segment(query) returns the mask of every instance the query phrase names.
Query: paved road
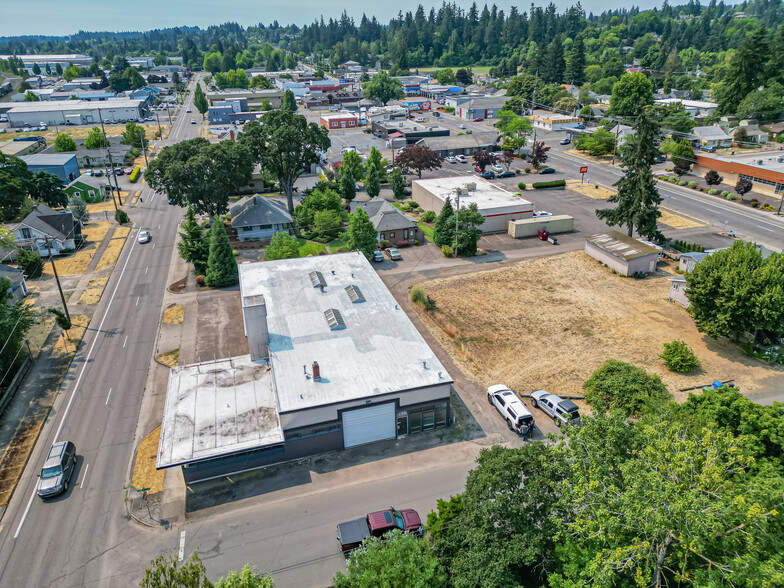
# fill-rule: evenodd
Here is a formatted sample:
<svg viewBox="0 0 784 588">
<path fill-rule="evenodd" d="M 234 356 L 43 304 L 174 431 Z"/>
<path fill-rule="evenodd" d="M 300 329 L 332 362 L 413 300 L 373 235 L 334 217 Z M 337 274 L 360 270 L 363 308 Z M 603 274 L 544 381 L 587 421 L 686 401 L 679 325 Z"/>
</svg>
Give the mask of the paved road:
<svg viewBox="0 0 784 588">
<path fill-rule="evenodd" d="M 144 205 L 128 210 L 135 226 L 122 252 L 68 376 L 64 394 L 60 396 L 0 525 L 0 584 L 10 586 L 125 586 L 140 575 L 149 560 L 156 555 L 147 548 L 149 531 L 125 520 L 124 503 L 135 430 L 161 309 L 161 305 L 176 229 L 183 211 L 169 207 L 164 196 L 154 195 L 145 184 L 143 189 Z M 35 496 L 34 489 L 45 452 L 56 439 L 74 441 L 79 459 L 69 490 L 60 498 L 45 502 Z M 177 120 L 167 142 L 171 143 L 198 135 L 198 126 L 189 124 L 190 116 L 183 112 Z M 139 227 L 152 228 L 152 242 L 140 246 L 135 239 Z"/>
</svg>

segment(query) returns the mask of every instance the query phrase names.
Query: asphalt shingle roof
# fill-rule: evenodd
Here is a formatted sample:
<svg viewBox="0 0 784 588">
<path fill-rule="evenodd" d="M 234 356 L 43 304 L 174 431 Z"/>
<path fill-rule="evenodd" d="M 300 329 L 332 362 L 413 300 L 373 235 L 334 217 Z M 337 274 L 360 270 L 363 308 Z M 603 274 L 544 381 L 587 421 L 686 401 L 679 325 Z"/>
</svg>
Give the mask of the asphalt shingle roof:
<svg viewBox="0 0 784 588">
<path fill-rule="evenodd" d="M 243 198 L 233 205 L 230 210 L 232 227 L 239 227 L 261 225 L 269 225 L 291 223 L 293 219 L 281 202 L 256 195 Z"/>
</svg>

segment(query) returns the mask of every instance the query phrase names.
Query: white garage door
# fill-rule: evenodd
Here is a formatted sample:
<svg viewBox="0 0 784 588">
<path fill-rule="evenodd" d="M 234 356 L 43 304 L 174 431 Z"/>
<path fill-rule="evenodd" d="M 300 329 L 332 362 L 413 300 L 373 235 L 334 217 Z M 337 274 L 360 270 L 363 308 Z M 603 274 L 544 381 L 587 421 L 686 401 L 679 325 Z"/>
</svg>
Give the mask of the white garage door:
<svg viewBox="0 0 784 588">
<path fill-rule="evenodd" d="M 394 402 L 344 412 L 342 416 L 344 443 L 344 447 L 347 448 L 377 441 L 396 437 L 395 408 Z"/>
</svg>

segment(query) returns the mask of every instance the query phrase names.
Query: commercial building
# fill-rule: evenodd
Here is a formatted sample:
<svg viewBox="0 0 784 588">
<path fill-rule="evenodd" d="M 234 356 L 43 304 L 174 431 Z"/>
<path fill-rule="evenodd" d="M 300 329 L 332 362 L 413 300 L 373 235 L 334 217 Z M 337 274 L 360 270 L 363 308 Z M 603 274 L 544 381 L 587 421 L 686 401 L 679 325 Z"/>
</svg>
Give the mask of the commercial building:
<svg viewBox="0 0 784 588">
<path fill-rule="evenodd" d="M 408 96 L 415 96 L 419 95 L 421 86 L 423 84 L 427 84 L 430 80 L 430 76 L 397 76 L 396 78 L 401 82 L 404 93 Z"/>
<path fill-rule="evenodd" d="M 700 152 L 696 152 L 696 164 L 693 172 L 702 175 L 708 170 L 715 170 L 722 174 L 724 183 L 734 186 L 739 178 L 745 178 L 752 182 L 753 190 L 760 193 L 778 196 L 784 196 L 784 153 L 771 151 L 765 152 L 761 152 L 730 155 L 704 155 Z"/>
<path fill-rule="evenodd" d="M 446 199 L 450 198 L 453 208 L 457 208 L 458 201 L 461 208 L 476 204 L 479 212 L 486 219 L 481 228 L 484 233 L 507 232 L 509 220 L 532 218 L 534 207 L 532 202 L 500 186 L 490 182 L 478 176 L 457 176 L 414 180 L 412 184 L 412 199 L 425 209 L 439 213 Z"/>
<path fill-rule="evenodd" d="M 76 90 L 90 90 L 98 87 L 101 82 L 100 78 L 91 77 L 89 78 L 75 78 L 69 82 L 65 81 L 59 89 L 64 92 Z"/>
<path fill-rule="evenodd" d="M 477 118 L 494 118 L 498 111 L 503 109 L 508 99 L 506 96 L 459 96 L 451 99 L 446 99 L 446 104 L 455 108 L 455 115 L 465 120 L 471 120 Z"/>
<path fill-rule="evenodd" d="M 359 118 L 354 113 L 343 112 L 342 113 L 324 114 L 320 116 L 321 123 L 324 127 L 330 130 L 349 129 L 359 127 Z"/>
<path fill-rule="evenodd" d="M 420 140 L 417 144 L 421 144 L 426 146 L 438 154 L 442 158 L 449 156 L 462 155 L 472 155 L 475 151 L 482 150 L 489 150 L 495 145 L 498 137 L 497 133 L 481 133 L 477 132 L 470 135 L 455 135 L 425 138 Z"/>
<path fill-rule="evenodd" d="M 681 98 L 655 99 L 655 103 L 659 105 L 681 104 L 692 119 L 698 119 L 713 116 L 718 108 L 718 103 L 698 100 L 689 100 Z"/>
<path fill-rule="evenodd" d="M 462 86 L 454 85 L 444 85 L 436 83 L 424 83 L 420 85 L 419 91 L 419 95 L 434 99 L 442 99 L 448 96 L 452 96 L 461 94 L 463 90 Z"/>
<path fill-rule="evenodd" d="M 79 166 L 75 153 L 37 153 L 39 154 L 25 155 L 20 157 L 27 165 L 30 172 L 45 171 L 57 176 L 65 183 L 69 183 L 80 175 Z"/>
<path fill-rule="evenodd" d="M 50 100 L 55 101 L 71 100 L 74 95 L 78 100 L 93 101 L 105 101 L 116 97 L 116 93 L 106 90 L 79 90 L 61 91 L 56 91 L 51 93 L 49 97 Z"/>
<path fill-rule="evenodd" d="M 585 253 L 610 267 L 618 273 L 625 276 L 630 276 L 636 273 L 646 274 L 655 272 L 659 254 L 658 250 L 638 240 L 614 230 L 586 237 L 585 248 Z"/>
<path fill-rule="evenodd" d="M 421 100 L 409 99 L 401 101 L 401 107 L 405 109 L 409 112 L 430 112 L 432 103 L 430 100 Z"/>
<path fill-rule="evenodd" d="M 46 70 L 48 64 L 51 71 L 54 72 L 58 63 L 64 71 L 71 64 L 81 67 L 89 67 L 93 62 L 93 58 L 89 56 L 81 54 L 45 54 L 41 55 L 17 55 L 28 72 L 32 72 L 33 67 L 36 63 L 40 67 L 42 71 Z M 0 55 L 0 59 L 6 60 L 12 55 Z"/>
<path fill-rule="evenodd" d="M 206 93 L 206 97 L 210 105 L 215 105 L 220 102 L 230 101 L 240 99 L 245 99 L 249 109 L 261 109 L 265 99 L 269 101 L 273 109 L 279 109 L 282 104 L 283 91 L 278 89 L 228 89 L 221 91 L 211 91 Z"/>
<path fill-rule="evenodd" d="M 71 100 L 61 101 L 29 102 L 13 106 L 7 113 L 8 120 L 11 127 L 22 127 L 30 125 L 38 125 L 42 122 L 50 126 L 55 126 L 87 124 L 99 124 L 102 116 L 104 121 L 109 120 L 136 120 L 145 116 L 147 111 L 144 101 L 127 99 L 112 99 L 104 101 Z"/>
<path fill-rule="evenodd" d="M 529 117 L 534 128 L 541 129 L 547 131 L 554 131 L 574 129 L 583 123 L 581 118 L 558 114 L 547 114 L 545 115 L 533 115 Z"/>
<path fill-rule="evenodd" d="M 11 156 L 18 157 L 35 153 L 42 148 L 42 144 L 37 141 L 17 141 L 13 140 L 0 143 L 0 153 Z"/>
<path fill-rule="evenodd" d="M 119 138 L 109 139 L 107 147 L 95 149 L 86 149 L 84 145 L 85 139 L 75 139 L 77 150 L 69 153 L 76 156 L 77 162 L 80 168 L 101 167 L 107 167 L 110 163 L 110 154 L 113 166 L 123 165 L 125 158 L 128 157 L 131 151 L 131 146 L 121 143 Z M 48 154 L 57 154 L 54 150 L 54 145 L 51 145 L 42 152 Z"/>
<path fill-rule="evenodd" d="M 404 139 L 406 144 L 415 143 L 424 138 L 437 137 L 448 137 L 450 134 L 450 129 L 436 125 L 419 124 L 406 120 L 399 121 L 385 120 L 379 120 L 372 123 L 372 132 L 378 137 L 384 139 Z"/>
<path fill-rule="evenodd" d="M 181 466 L 187 484 L 306 456 L 400 437 L 448 425 L 451 419 L 449 402 L 452 379 L 361 252 L 341 254 L 243 264 L 239 266 L 244 326 L 249 345 L 249 355 L 206 363 L 175 367 L 170 372 L 156 466 L 160 469 Z"/>
</svg>

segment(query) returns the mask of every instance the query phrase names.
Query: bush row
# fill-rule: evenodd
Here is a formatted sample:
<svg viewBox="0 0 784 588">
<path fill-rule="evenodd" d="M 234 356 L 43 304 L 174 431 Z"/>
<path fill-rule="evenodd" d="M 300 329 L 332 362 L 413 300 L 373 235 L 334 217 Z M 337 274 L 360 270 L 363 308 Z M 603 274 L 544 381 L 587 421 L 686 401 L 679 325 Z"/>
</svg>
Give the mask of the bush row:
<svg viewBox="0 0 784 588">
<path fill-rule="evenodd" d="M 566 183 L 564 179 L 556 180 L 545 182 L 536 182 L 532 183 L 532 187 L 535 189 L 549 188 L 554 187 L 560 187 L 565 186 Z"/>
</svg>

